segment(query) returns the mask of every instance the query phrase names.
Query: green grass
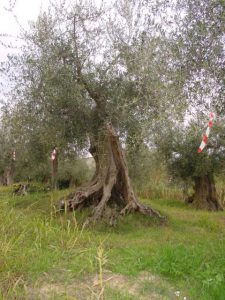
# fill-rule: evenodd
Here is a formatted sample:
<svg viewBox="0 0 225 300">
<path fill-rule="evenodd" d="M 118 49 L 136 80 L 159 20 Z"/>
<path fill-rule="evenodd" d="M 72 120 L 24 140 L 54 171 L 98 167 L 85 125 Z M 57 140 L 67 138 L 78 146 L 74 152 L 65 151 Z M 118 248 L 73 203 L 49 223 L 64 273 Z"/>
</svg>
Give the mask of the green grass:
<svg viewBox="0 0 225 300">
<path fill-rule="evenodd" d="M 106 299 L 123 300 L 136 300 L 136 298 L 134 296 L 130 295 L 127 293 L 123 291 L 119 291 L 108 288 L 107 290 L 106 288 L 105 297 Z"/>
<path fill-rule="evenodd" d="M 96 256 L 100 243 L 104 248 L 104 252 L 107 258 L 104 269 L 109 270 L 116 274 L 121 274 L 134 281 L 139 279 L 139 274 L 144 271 L 159 276 L 160 280 L 156 282 L 140 282 L 140 295 L 156 291 L 166 299 L 173 299 L 173 291 L 180 290 L 188 299 L 209 300 L 224 300 L 225 290 L 225 212 L 213 213 L 195 210 L 176 200 L 144 200 L 162 213 L 168 216 L 168 224 L 159 224 L 153 219 L 138 215 L 129 215 L 120 219 L 116 228 L 111 228 L 102 223 L 82 230 L 82 222 L 88 213 L 64 214 L 56 214 L 54 206 L 59 198 L 69 191 L 45 192 L 32 193 L 22 197 L 14 197 L 10 188 L 0 188 L 0 299 L 25 299 L 32 289 L 37 289 L 45 282 L 58 284 L 69 285 L 78 280 L 85 280 L 89 286 L 88 276 L 99 272 Z M 107 288 L 105 294 L 105 299 L 136 299 L 125 291 Z M 70 299 L 68 295 L 60 299 Z M 57 299 L 57 295 L 51 299 Z"/>
</svg>

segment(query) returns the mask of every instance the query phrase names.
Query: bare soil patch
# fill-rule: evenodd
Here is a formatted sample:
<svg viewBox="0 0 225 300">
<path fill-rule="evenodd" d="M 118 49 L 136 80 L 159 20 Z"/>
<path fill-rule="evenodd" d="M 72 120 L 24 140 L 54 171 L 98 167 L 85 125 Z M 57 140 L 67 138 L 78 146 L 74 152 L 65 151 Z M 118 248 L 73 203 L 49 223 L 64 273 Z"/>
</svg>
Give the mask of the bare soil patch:
<svg viewBox="0 0 225 300">
<path fill-rule="evenodd" d="M 174 299 L 176 298 L 174 294 L 175 289 L 171 285 L 160 278 L 148 272 L 142 272 L 136 277 L 130 277 L 120 274 L 116 274 L 110 271 L 105 271 L 102 275 L 102 282 L 98 274 L 87 276 L 81 279 L 77 279 L 72 280 L 68 283 L 60 282 L 47 282 L 43 279 L 33 287 L 27 288 L 27 300 L 45 300 L 54 299 L 95 300 L 100 299 L 100 295 L 104 294 L 105 295 L 104 299 L 108 300 L 118 299 L 117 297 L 113 298 L 113 293 L 130 296 L 132 299 L 147 300 L 159 300 Z M 107 296 L 108 292 L 110 289 L 110 296 Z"/>
</svg>

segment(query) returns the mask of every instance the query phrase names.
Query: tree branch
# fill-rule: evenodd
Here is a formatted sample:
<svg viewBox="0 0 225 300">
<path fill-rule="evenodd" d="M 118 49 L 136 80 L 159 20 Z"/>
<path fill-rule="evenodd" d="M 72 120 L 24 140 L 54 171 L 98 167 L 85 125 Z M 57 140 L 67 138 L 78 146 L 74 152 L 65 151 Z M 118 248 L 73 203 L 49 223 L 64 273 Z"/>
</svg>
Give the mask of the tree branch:
<svg viewBox="0 0 225 300">
<path fill-rule="evenodd" d="M 80 57 L 78 49 L 77 41 L 76 28 L 76 15 L 74 15 L 73 22 L 73 27 L 74 43 L 75 55 L 76 57 L 75 62 L 77 73 L 77 78 L 78 82 L 83 84 L 90 97 L 94 100 L 97 106 L 100 107 L 102 106 L 102 101 L 104 97 L 104 96 L 90 87 L 90 86 L 84 77 L 82 71 L 82 66 Z"/>
</svg>

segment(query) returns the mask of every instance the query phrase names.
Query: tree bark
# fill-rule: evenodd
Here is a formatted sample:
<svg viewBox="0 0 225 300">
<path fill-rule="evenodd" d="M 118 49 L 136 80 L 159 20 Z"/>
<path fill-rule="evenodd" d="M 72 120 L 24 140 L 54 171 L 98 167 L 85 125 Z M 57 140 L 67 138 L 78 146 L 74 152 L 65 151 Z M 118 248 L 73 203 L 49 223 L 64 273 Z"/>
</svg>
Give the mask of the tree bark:
<svg viewBox="0 0 225 300">
<path fill-rule="evenodd" d="M 52 154 L 52 182 L 52 187 L 55 191 L 57 188 L 58 178 L 57 174 L 58 176 L 58 151 L 56 147 L 54 147 Z"/>
<path fill-rule="evenodd" d="M 194 192 L 193 196 L 189 198 L 188 203 L 192 203 L 193 206 L 199 209 L 205 209 L 211 211 L 219 211 L 223 210 L 223 208 L 219 201 L 217 193 L 213 175 L 212 174 L 208 174 L 200 177 L 195 177 L 194 180 L 195 184 L 194 185 Z"/>
<path fill-rule="evenodd" d="M 61 209 L 65 209 L 65 205 L 70 210 L 82 209 L 86 207 L 92 207 L 92 214 L 90 219 L 95 221 L 103 217 L 107 214 L 110 220 L 110 224 L 113 225 L 119 215 L 124 215 L 124 214 L 136 211 L 149 216 L 156 216 L 157 218 L 164 219 L 159 213 L 150 207 L 139 202 L 136 197 L 131 184 L 128 172 L 128 169 L 123 151 L 118 137 L 112 125 L 108 123 L 102 132 L 98 134 L 98 139 L 91 146 L 90 151 L 96 163 L 96 169 L 94 177 L 88 185 L 80 188 L 61 201 Z"/>
<path fill-rule="evenodd" d="M 13 179 L 15 167 L 14 164 L 15 164 L 13 160 L 12 159 L 10 166 L 6 166 L 5 171 L 4 169 L 3 180 L 3 185 L 4 185 L 8 186 L 13 184 Z"/>
</svg>

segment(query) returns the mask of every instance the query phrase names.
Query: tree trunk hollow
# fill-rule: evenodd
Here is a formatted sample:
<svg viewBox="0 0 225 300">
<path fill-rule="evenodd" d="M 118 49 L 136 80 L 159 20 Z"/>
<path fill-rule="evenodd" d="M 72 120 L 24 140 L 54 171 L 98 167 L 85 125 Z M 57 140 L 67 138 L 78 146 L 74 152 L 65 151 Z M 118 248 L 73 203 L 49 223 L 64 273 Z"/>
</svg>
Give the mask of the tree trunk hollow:
<svg viewBox="0 0 225 300">
<path fill-rule="evenodd" d="M 219 211 L 223 210 L 223 208 L 219 201 L 218 196 L 216 190 L 215 182 L 213 176 L 214 175 L 208 174 L 203 176 L 195 178 L 194 192 L 193 196 L 189 199 L 192 204 L 198 209 L 205 209 L 211 211 Z"/>
<path fill-rule="evenodd" d="M 94 159 L 95 159 L 96 167 L 95 175 L 89 184 L 68 195 L 66 198 L 61 201 L 61 209 L 65 209 L 65 205 L 69 210 L 80 210 L 86 207 L 92 207 L 92 215 L 90 219 L 95 220 L 102 218 L 107 214 L 111 225 L 113 225 L 119 215 L 124 215 L 124 214 L 136 211 L 149 216 L 156 216 L 157 218 L 164 219 L 157 211 L 146 205 L 140 203 L 137 198 L 132 187 L 128 172 L 128 169 L 123 150 L 117 134 L 112 125 L 108 124 L 99 135 L 97 141 L 91 145 L 90 151 Z"/>
</svg>

